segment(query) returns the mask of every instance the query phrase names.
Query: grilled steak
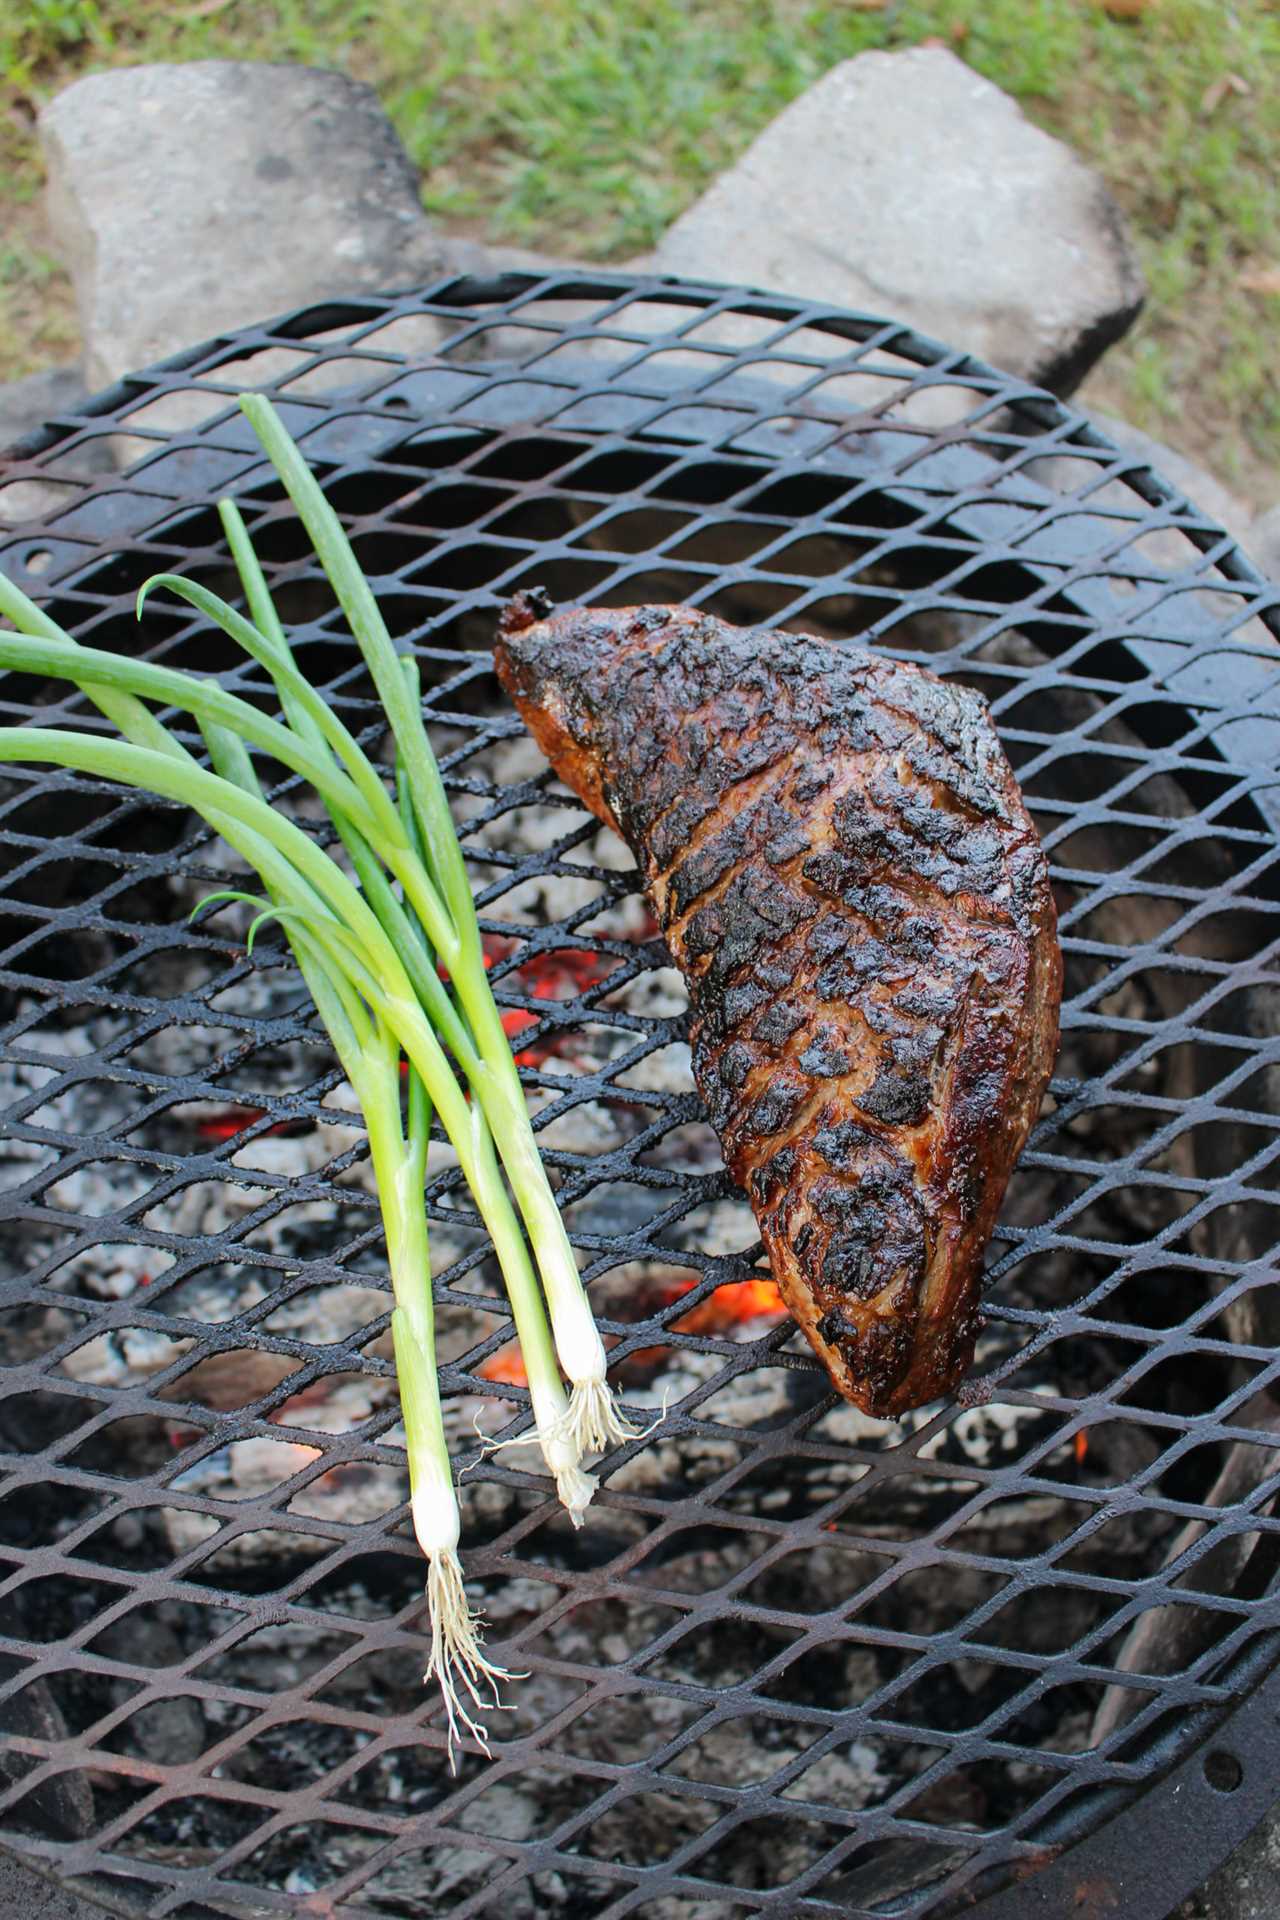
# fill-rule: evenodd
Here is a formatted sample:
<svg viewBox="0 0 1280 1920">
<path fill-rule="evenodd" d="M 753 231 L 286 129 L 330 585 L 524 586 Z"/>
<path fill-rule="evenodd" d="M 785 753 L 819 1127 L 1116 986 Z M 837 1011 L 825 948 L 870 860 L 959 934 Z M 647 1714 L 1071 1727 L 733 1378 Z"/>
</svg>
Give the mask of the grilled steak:
<svg viewBox="0 0 1280 1920">
<path fill-rule="evenodd" d="M 781 1293 L 842 1394 L 872 1415 L 898 1414 L 954 1387 L 973 1355 L 984 1250 L 1016 1158 L 1037 1115 L 1056 1052 L 1061 971 L 1054 907 L 1040 843 L 981 698 L 917 668 L 802 636 L 743 630 L 682 607 L 572 611 L 548 617 L 523 597 L 506 610 L 495 652 L 499 676 L 558 775 L 627 842 L 641 866 L 669 948 L 690 987 L 694 1075 L 733 1175 L 748 1192 Z"/>
</svg>

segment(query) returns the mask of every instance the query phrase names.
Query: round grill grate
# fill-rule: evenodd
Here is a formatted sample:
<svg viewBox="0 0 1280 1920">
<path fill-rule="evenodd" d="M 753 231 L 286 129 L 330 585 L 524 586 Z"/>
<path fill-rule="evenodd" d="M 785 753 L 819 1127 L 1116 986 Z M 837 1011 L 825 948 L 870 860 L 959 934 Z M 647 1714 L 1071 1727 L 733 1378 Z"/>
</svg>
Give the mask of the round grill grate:
<svg viewBox="0 0 1280 1920">
<path fill-rule="evenodd" d="M 0 808 L 5 1398 L 0 1403 L 0 1834 L 113 1910 L 151 1915 L 700 1917 L 1034 1911 L 1063 1848 L 1110 1834 L 1116 1860 L 1159 1845 L 1142 1795 L 1200 1747 L 1209 1791 L 1259 1810 L 1249 1758 L 1221 1727 L 1269 1668 L 1276 1629 L 1279 1123 L 1276 598 L 1196 509 L 1062 405 L 899 327 L 757 294 L 611 276 L 516 276 L 310 310 L 188 353 L 61 418 L 0 477 L 0 563 L 82 639 L 225 675 L 242 692 L 262 681 L 186 610 L 154 599 L 139 630 L 131 596 L 166 567 L 229 588 L 214 500 L 236 493 L 311 675 L 356 728 L 378 738 L 362 670 L 233 402 L 244 386 L 269 390 L 346 520 L 395 633 L 414 648 L 550 1164 L 628 1395 L 661 1425 L 608 1460 L 590 1525 L 574 1536 L 520 1450 L 481 1459 L 472 1426 L 516 1434 L 527 1420 L 496 1274 L 443 1157 L 431 1185 L 445 1383 L 463 1475 L 467 1565 L 515 1682 L 492 1748 L 448 1774 L 437 1703 L 421 1686 L 421 1571 L 406 1519 L 380 1240 L 360 1134 L 278 949 L 246 961 L 230 915 L 190 928 L 188 909 L 226 875 L 214 843 L 182 812 L 67 775 L 7 773 Z M 954 675 L 987 695 L 1053 861 L 1068 974 L 1060 1068 L 991 1249 L 987 1331 L 963 1402 L 893 1425 L 845 1409 L 769 1301 L 749 1212 L 728 1184 L 688 1078 L 681 996 L 622 853 L 550 779 L 494 685 L 487 649 L 501 601 L 535 583 L 563 602 L 689 601 L 732 620 L 858 639 Z M 11 676 L 0 685 L 2 720 L 85 721 L 79 699 Z M 1157 1876 L 1124 1910 L 1164 1914 L 1171 1887 Z"/>
</svg>

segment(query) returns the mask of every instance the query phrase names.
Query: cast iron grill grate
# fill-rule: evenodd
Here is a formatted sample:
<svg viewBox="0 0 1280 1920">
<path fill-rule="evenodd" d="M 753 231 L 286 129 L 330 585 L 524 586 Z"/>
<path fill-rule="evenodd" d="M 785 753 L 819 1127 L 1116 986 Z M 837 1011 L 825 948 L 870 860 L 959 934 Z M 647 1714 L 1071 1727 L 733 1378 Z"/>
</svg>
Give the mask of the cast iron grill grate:
<svg viewBox="0 0 1280 1920">
<path fill-rule="evenodd" d="M 448 1775 L 438 1709 L 420 1685 L 420 1571 L 407 1526 L 376 1212 L 331 1062 L 269 946 L 247 964 L 229 918 L 190 928 L 186 911 L 225 871 L 185 814 L 66 775 L 10 773 L 0 799 L 5 1381 L 0 1411 L 0 1834 L 86 1892 L 143 1915 L 695 1916 L 949 1913 L 1037 1873 L 1084 1835 L 1136 1833 L 1141 1795 L 1217 1728 L 1271 1665 L 1277 1626 L 1277 1207 L 1280 1203 L 1275 597 L 1195 508 L 1060 404 L 898 327 L 762 295 L 608 276 L 520 276 L 313 309 L 182 356 L 60 420 L 0 477 L 0 562 L 80 637 L 261 685 L 188 611 L 154 601 L 139 631 L 131 597 L 147 574 L 172 567 L 227 587 L 214 500 L 238 495 L 311 674 L 358 728 L 376 725 L 360 669 L 232 401 L 245 385 L 269 389 L 345 517 L 397 635 L 416 650 L 526 1072 L 569 1222 L 631 1396 L 669 1404 L 655 1434 L 607 1460 L 592 1526 L 575 1538 L 520 1453 L 480 1459 L 469 1419 L 520 1429 L 499 1287 L 445 1164 L 432 1184 L 445 1387 L 458 1418 L 469 1570 L 518 1682 L 493 1744 Z M 980 1376 L 959 1404 L 895 1426 L 841 1408 L 785 1322 L 733 1310 L 761 1272 L 749 1214 L 719 1168 L 681 1059 L 681 1003 L 624 862 L 540 767 L 496 690 L 486 652 L 501 601 L 535 583 L 561 601 L 687 600 L 732 619 L 860 639 L 960 678 L 987 694 L 1054 862 L 1068 977 L 1059 1074 L 994 1241 Z M 84 720 L 77 698 L 10 677 L 0 687 L 2 722 Z M 1209 1778 L 1226 1792 L 1241 1764 L 1217 1752 Z"/>
</svg>

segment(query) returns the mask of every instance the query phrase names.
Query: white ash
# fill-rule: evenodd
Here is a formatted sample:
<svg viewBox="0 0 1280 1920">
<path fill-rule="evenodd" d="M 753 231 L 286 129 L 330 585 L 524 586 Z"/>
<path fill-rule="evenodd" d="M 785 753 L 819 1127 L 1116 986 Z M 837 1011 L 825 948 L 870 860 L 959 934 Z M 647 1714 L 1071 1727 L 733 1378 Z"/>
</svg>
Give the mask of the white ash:
<svg viewBox="0 0 1280 1920">
<path fill-rule="evenodd" d="M 596 1100 L 573 1104 L 537 1128 L 539 1150 L 578 1155 L 586 1162 L 602 1153 L 614 1151 L 635 1134 L 636 1125 L 624 1111 Z M 541 1101 L 531 1098 L 530 1107 L 536 1118 L 539 1104 L 544 1108 L 552 1106 L 558 1096 L 543 1089 Z"/>
<path fill-rule="evenodd" d="M 582 936 L 633 942 L 653 938 L 652 918 L 628 849 L 612 831 L 593 822 L 592 835 L 566 855 L 566 863 L 588 863 L 635 878 L 631 891 L 610 900 L 598 881 L 561 874 L 540 875 L 509 890 L 488 913 L 509 923 L 514 933 L 522 927 L 564 924 L 587 905 L 600 900 L 600 910 L 564 937 L 568 946 Z M 531 1090 L 530 1103 L 535 1117 L 556 1103 L 575 1077 L 597 1072 L 636 1047 L 637 1031 L 591 1020 L 591 1011 L 540 1065 L 541 1086 Z M 592 1158 L 625 1143 L 647 1118 L 620 1103 L 589 1102 L 572 1105 L 539 1128 L 539 1141 L 548 1148 Z M 470 834 L 470 841 L 522 857 L 552 848 L 589 818 L 583 811 L 532 802 L 507 812 Z M 641 1020 L 680 1018 L 688 1009 L 687 991 L 674 966 L 651 966 L 610 992 L 606 976 L 596 997 L 603 1008 L 627 1013 Z M 618 1078 L 618 1087 L 685 1093 L 693 1091 L 687 1047 L 681 1042 L 644 1074 L 634 1068 Z M 514 785 L 545 771 L 545 763 L 532 740 L 525 735 L 489 749 L 493 780 Z"/>
<path fill-rule="evenodd" d="M 255 1496 L 316 1455 L 306 1442 L 288 1443 L 289 1425 L 315 1432 L 350 1432 L 395 1401 L 394 1383 L 384 1376 L 348 1375 L 318 1383 L 283 1411 L 281 1439 L 237 1443 L 201 1461 L 177 1483 L 185 1489 L 232 1501 Z M 625 1392 L 630 1405 L 651 1408 L 659 1426 L 651 1441 L 609 1479 L 616 1491 L 653 1492 L 715 1473 L 736 1459 L 736 1450 L 713 1434 L 671 1440 L 662 1433 L 662 1415 L 719 1374 L 723 1362 L 718 1355 L 679 1350 L 665 1369 L 644 1387 Z M 371 1463 L 333 1468 L 293 1498 L 289 1510 L 355 1526 L 388 1511 L 407 1497 L 407 1477 L 400 1471 Z M 726 1427 L 759 1430 L 794 1412 L 793 1374 L 768 1364 L 737 1377 L 695 1410 L 696 1416 Z M 1038 1415 L 1034 1407 L 993 1405 L 963 1411 L 924 1447 L 933 1458 L 950 1436 L 963 1462 L 987 1466 L 998 1452 L 1014 1451 L 1023 1422 Z M 509 1424 L 516 1409 L 497 1386 L 492 1396 L 454 1395 L 445 1404 L 446 1432 L 454 1459 L 474 1454 L 478 1441 L 491 1438 Z M 877 1421 L 842 1403 L 823 1420 L 823 1439 L 845 1441 L 852 1447 L 895 1447 L 930 1417 L 922 1410 L 898 1422 Z M 528 1427 L 516 1442 L 508 1442 L 512 1464 L 539 1474 L 543 1467 Z M 498 1514 L 506 1496 L 501 1488 L 464 1479 L 465 1497 Z M 247 1555 L 297 1552 L 293 1536 L 259 1535 L 244 1549 Z M 926 1507 L 958 1483 L 944 1474 L 912 1487 L 913 1501 Z M 1002 1508 L 1000 1525 L 1035 1525 L 1044 1518 L 1031 1496 L 1016 1509 Z M 475 1312 L 465 1335 L 472 1346 L 505 1322 Z M 770 1317 L 738 1324 L 735 1338 L 756 1340 L 774 1324 Z M 174 1511 L 171 1530 L 175 1546 L 189 1544 L 187 1516 Z M 896 1537 L 900 1527 L 877 1516 L 859 1530 Z M 380 1437 L 381 1448 L 404 1450 L 403 1430 L 398 1426 Z M 125 1357 L 146 1364 L 147 1348 L 125 1345 Z M 836 1462 L 822 1466 L 837 1492 L 842 1475 Z M 851 1456 L 847 1484 L 854 1484 L 864 1471 Z M 174 1350 L 156 1347 L 157 1364 L 167 1364 Z M 767 1492 L 761 1494 L 761 1511 L 771 1508 Z"/>
<path fill-rule="evenodd" d="M 151 1185 L 153 1176 L 148 1170 L 127 1163 L 111 1162 L 107 1167 L 91 1164 L 77 1168 L 47 1188 L 44 1195 L 45 1204 L 80 1220 L 108 1215 L 143 1195 Z"/>
<path fill-rule="evenodd" d="M 539 875 L 509 890 L 489 913 L 517 926 L 559 924 L 599 899 L 602 911 L 589 922 L 590 932 L 613 939 L 636 939 L 651 931 L 651 919 L 636 875 L 636 889 L 611 902 L 601 882 L 586 875 L 560 874 Z M 460 828 L 469 846 L 507 853 L 521 859 L 550 851 L 592 819 L 565 787 L 552 781 L 546 791 L 564 796 L 569 806 L 534 801 L 510 809 L 482 825 L 469 825 L 486 804 L 480 800 L 457 806 Z M 468 762 L 468 772 L 481 773 L 500 786 L 520 786 L 546 773 L 546 762 L 531 736 L 523 735 L 495 743 Z M 592 821 L 592 835 L 564 851 L 564 865 L 591 864 L 619 874 L 634 874 L 634 857 L 610 829 Z"/>
<path fill-rule="evenodd" d="M 319 1456 L 319 1449 L 281 1436 L 279 1440 L 262 1436 L 251 1436 L 211 1453 L 175 1477 L 171 1483 L 174 1492 L 198 1492 L 210 1498 L 234 1501 L 256 1497 L 274 1489 Z"/>
<path fill-rule="evenodd" d="M 124 1328 L 99 1336 L 74 1350 L 61 1363 L 61 1372 L 86 1384 L 120 1387 L 140 1381 L 163 1370 L 193 1348 L 194 1339 L 172 1339 L 156 1330 L 143 1328 Z"/>
<path fill-rule="evenodd" d="M 129 1242 L 95 1242 L 56 1268 L 49 1283 L 52 1287 L 69 1295 L 95 1296 L 107 1300 L 123 1300 L 150 1286 L 173 1265 L 173 1255 L 162 1249 Z"/>
<path fill-rule="evenodd" d="M 54 1012 L 43 1020 L 31 1018 L 42 1012 L 42 1002 L 23 997 L 17 1004 L 14 1016 L 16 1035 L 13 1044 L 16 1051 L 35 1053 L 49 1060 L 49 1065 L 13 1062 L 2 1062 L 5 1074 L 12 1072 L 19 1078 L 15 1084 L 39 1088 L 55 1075 L 61 1063 L 83 1058 L 100 1051 L 127 1030 L 127 1017 L 106 1011 L 96 1012 L 83 1021 L 64 1021 Z"/>
<path fill-rule="evenodd" d="M 709 1258 L 718 1259 L 750 1254 L 759 1244 L 759 1230 L 748 1202 L 731 1197 L 726 1197 L 705 1204 L 673 1224 L 668 1231 L 671 1245 L 679 1249 L 697 1250 Z"/>
<path fill-rule="evenodd" d="M 616 1078 L 614 1084 L 621 1089 L 681 1093 L 693 1088 L 691 1049 L 687 1041 L 672 1041 L 646 1055 Z M 675 974 L 675 969 L 664 969 L 643 977 L 645 981 L 656 981 L 659 991 L 666 992 L 664 975 Z M 675 1011 L 683 1011 L 682 1004 Z"/>
<path fill-rule="evenodd" d="M 358 1283 L 358 1276 L 352 1283 L 330 1282 L 309 1287 L 287 1299 L 264 1322 L 265 1330 L 272 1334 L 291 1336 L 319 1347 L 350 1343 L 364 1327 L 390 1311 L 392 1303 L 389 1291 Z"/>
<path fill-rule="evenodd" d="M 15 1025 L 20 1029 L 12 1043 L 15 1051 L 47 1056 L 47 1060 L 28 1061 L 0 1058 L 0 1112 L 8 1114 L 31 1093 L 46 1087 L 77 1061 L 98 1053 L 119 1036 L 124 1026 L 119 1016 L 100 1014 L 85 1022 L 60 1026 L 53 1023 L 22 1026 L 38 1010 L 37 1003 L 23 998 L 15 1010 Z M 53 1167 L 60 1153 L 53 1144 L 25 1140 L 6 1133 L 0 1143 L 0 1189 L 26 1183 L 41 1166 Z M 55 1114 L 51 1103 L 35 1107 L 22 1124 L 62 1131 L 75 1131 L 65 1124 L 61 1102 Z M 81 1100 L 87 1096 L 83 1084 L 77 1091 Z"/>
<path fill-rule="evenodd" d="M 437 1841 L 428 1847 L 399 1854 L 361 1887 L 356 1897 L 366 1912 L 395 1916 L 397 1920 L 438 1920 L 477 1891 L 494 1873 L 498 1856 L 487 1850 L 455 1844 L 443 1845 Z M 519 1883 L 503 1894 L 502 1909 L 506 1920 L 542 1920 L 529 1883 Z M 484 1797 L 486 1811 L 494 1795 L 492 1791 Z"/>
<path fill-rule="evenodd" d="M 921 1459 L 936 1460 L 949 1448 L 957 1448 L 974 1465 L 989 1467 L 999 1464 L 1001 1457 L 1015 1457 L 1021 1449 L 1021 1432 L 1043 1418 L 1043 1410 L 1035 1405 L 995 1401 L 955 1410 L 944 1424 L 916 1449 Z M 877 1418 L 842 1400 L 822 1421 L 822 1436 L 856 1447 L 870 1442 L 880 1448 L 896 1448 L 937 1418 L 938 1408 L 936 1401 L 892 1419 Z M 1007 1341 L 1001 1333 L 989 1331 L 980 1336 L 975 1354 L 974 1373 L 979 1374 L 1007 1355 Z M 1052 1394 L 1057 1390 L 1050 1382 L 1023 1389 L 1032 1394 Z"/>
<path fill-rule="evenodd" d="M 254 1435 L 206 1456 L 173 1480 L 173 1490 L 228 1505 L 260 1498 L 323 1457 L 321 1449 L 305 1441 L 288 1439 L 286 1428 L 278 1439 Z M 408 1498 L 408 1469 L 381 1462 L 338 1462 L 293 1494 L 284 1509 L 288 1514 L 356 1527 L 375 1521 L 400 1507 Z M 268 1521 L 260 1530 L 235 1537 L 225 1549 L 228 1562 L 243 1566 L 324 1553 L 331 1543 L 302 1532 L 271 1527 Z M 175 1555 L 200 1544 L 207 1536 L 207 1517 L 178 1507 L 164 1507 L 161 1519 Z M 377 1393 L 346 1389 L 327 1405 L 308 1410 L 308 1426 L 316 1412 L 326 1416 L 330 1425 L 319 1430 L 342 1431 L 341 1420 L 368 1416 Z"/>
<path fill-rule="evenodd" d="M 696 1477 L 699 1484 L 738 1458 L 738 1442 L 720 1439 L 713 1427 L 759 1432 L 784 1422 L 827 1389 L 814 1368 L 797 1373 L 762 1348 L 760 1366 L 750 1367 L 687 1409 L 696 1421 L 708 1423 L 708 1434 L 671 1438 L 665 1433 L 661 1416 L 719 1377 L 724 1362 L 720 1355 L 673 1348 L 664 1369 L 642 1386 L 625 1389 L 627 1403 L 652 1410 L 659 1423 L 651 1440 L 608 1479 L 612 1488 L 634 1494 L 659 1493 Z M 1044 1418 L 1044 1410 L 1033 1404 L 998 1402 L 955 1411 L 918 1449 L 921 1457 L 954 1467 L 955 1471 L 899 1483 L 894 1498 L 908 1498 L 913 1512 L 896 1520 L 891 1512 L 857 1520 L 859 1530 L 894 1538 L 915 1534 L 914 1513 L 973 1485 L 964 1476 L 966 1466 L 991 1467 L 1021 1454 L 1026 1429 Z M 841 1400 L 809 1432 L 809 1439 L 850 1448 L 848 1462 L 825 1461 L 814 1467 L 814 1479 L 829 1485 L 826 1499 L 855 1484 L 864 1476 L 866 1453 L 894 1453 L 937 1417 L 937 1405 L 916 1409 L 894 1420 L 878 1419 Z M 1000 1503 L 1000 1526 L 1025 1528 L 1031 1536 L 1054 1513 L 1030 1494 L 1016 1504 Z M 792 1496 L 790 1486 L 782 1482 L 753 1496 L 762 1512 L 788 1510 Z M 730 1336 L 744 1343 L 759 1339 L 777 1323 L 772 1317 L 738 1323 Z M 979 1346 L 978 1365 L 989 1364 L 992 1354 L 1003 1356 L 1005 1343 L 997 1333 Z M 787 1343 L 797 1353 L 805 1350 L 798 1334 Z M 1055 1390 L 1045 1384 L 1029 1391 L 1047 1395 Z"/>
<path fill-rule="evenodd" d="M 950 1434 L 970 1460 L 983 1467 L 998 1466 L 1003 1458 L 1016 1459 L 1022 1450 L 1022 1432 L 1043 1419 L 1043 1411 L 1034 1405 L 994 1401 L 964 1409 L 954 1415 L 947 1427 L 924 1443 L 920 1450 L 920 1458 L 932 1459 L 937 1457 Z M 1024 1388 L 1031 1395 L 1053 1396 L 1059 1391 L 1054 1385 L 1045 1383 Z M 974 1363 L 980 1369 L 983 1364 L 981 1344 Z"/>
<path fill-rule="evenodd" d="M 180 1239 L 217 1235 L 261 1206 L 269 1196 L 272 1189 L 238 1184 L 229 1179 L 194 1182 L 152 1208 L 146 1217 L 149 1226 Z M 290 1252 L 290 1239 L 298 1228 L 327 1221 L 333 1212 L 330 1203 L 316 1200 L 297 1203 L 258 1226 L 253 1236 L 253 1246 L 277 1252 Z M 297 1155 L 295 1175 L 308 1170 L 305 1151 Z"/>
<path fill-rule="evenodd" d="M 177 1490 L 230 1504 L 269 1492 L 323 1454 L 309 1435 L 354 1433 L 398 1403 L 393 1376 L 347 1372 L 321 1378 L 285 1404 L 275 1417 L 280 1437 L 255 1436 L 209 1453 L 172 1483 Z M 405 1504 L 409 1495 L 404 1428 L 398 1423 L 377 1435 L 378 1450 L 391 1460 L 337 1462 L 290 1497 L 288 1512 L 359 1527 Z M 170 1363 L 192 1345 L 130 1329 L 125 1335 L 107 1337 L 71 1357 L 66 1369 L 101 1384 L 120 1385 Z M 454 1395 L 445 1403 L 445 1426 L 454 1459 L 474 1454 L 481 1437 L 495 1433 L 510 1419 L 514 1406 L 493 1396 Z M 292 1532 L 264 1530 L 240 1537 L 234 1549 L 238 1565 L 324 1550 L 324 1543 Z M 184 1551 L 203 1538 L 200 1516 L 175 1508 L 164 1510 L 164 1524 L 174 1552 Z M 467 1314 L 466 1346 L 473 1346 L 505 1322 L 474 1312 Z M 336 1339 L 339 1324 L 354 1317 L 341 1303 L 348 1288 L 325 1289 L 333 1320 L 323 1331 Z M 315 1328 L 315 1302 L 305 1308 L 308 1329 Z M 181 1382 L 176 1387 L 175 1421 L 181 1417 Z M 276 1326 L 287 1308 L 271 1318 Z M 524 1462 L 538 1468 L 535 1454 Z"/>
</svg>

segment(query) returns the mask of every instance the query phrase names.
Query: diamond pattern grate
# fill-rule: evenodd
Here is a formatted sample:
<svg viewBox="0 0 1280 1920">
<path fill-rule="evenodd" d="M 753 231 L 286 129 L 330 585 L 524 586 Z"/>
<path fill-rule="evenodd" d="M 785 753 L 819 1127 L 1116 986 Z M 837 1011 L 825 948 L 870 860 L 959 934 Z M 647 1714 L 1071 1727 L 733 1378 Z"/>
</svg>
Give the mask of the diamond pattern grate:
<svg viewBox="0 0 1280 1920">
<path fill-rule="evenodd" d="M 154 600 L 138 630 L 131 595 L 164 567 L 229 587 L 213 501 L 237 494 L 310 673 L 353 726 L 378 736 L 363 674 L 233 404 L 243 386 L 269 389 L 344 516 L 397 635 L 415 649 L 549 1161 L 624 1384 L 661 1424 L 607 1461 L 592 1526 L 573 1536 L 522 1451 L 480 1457 L 472 1420 L 501 1437 L 526 1425 L 496 1273 L 443 1155 L 431 1181 L 444 1378 L 462 1476 L 469 1571 L 518 1682 L 482 1756 L 448 1774 L 438 1709 L 421 1687 L 421 1579 L 407 1521 L 378 1224 L 359 1130 L 279 952 L 245 957 L 230 913 L 190 928 L 188 909 L 226 874 L 216 845 L 180 811 L 62 774 L 9 772 L 0 795 L 0 1182 L 6 1396 L 0 1402 L 0 1834 L 80 1888 L 140 1915 L 653 1916 L 948 1914 L 1035 1872 L 1064 1845 L 1112 1822 L 1216 1724 L 1265 1667 L 1276 1629 L 1280 1143 L 1277 598 L 1194 507 L 1059 403 L 894 326 L 769 297 L 665 282 L 521 275 L 312 310 L 210 345 L 111 389 L 0 470 L 0 562 L 81 638 L 262 685 L 191 613 Z M 731 619 L 852 638 L 921 660 L 987 694 L 1052 858 L 1068 969 L 1062 1059 L 991 1249 L 987 1331 L 962 1401 L 892 1425 L 839 1405 L 786 1323 L 733 1310 L 761 1265 L 749 1212 L 727 1183 L 687 1074 L 682 999 L 622 853 L 549 778 L 496 689 L 486 652 L 501 601 L 535 582 L 561 601 L 688 600 Z M 78 697 L 11 676 L 0 685 L 2 723 L 84 721 Z"/>
</svg>

